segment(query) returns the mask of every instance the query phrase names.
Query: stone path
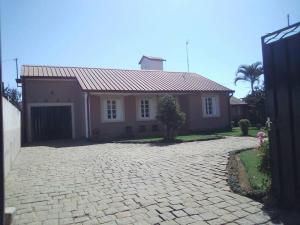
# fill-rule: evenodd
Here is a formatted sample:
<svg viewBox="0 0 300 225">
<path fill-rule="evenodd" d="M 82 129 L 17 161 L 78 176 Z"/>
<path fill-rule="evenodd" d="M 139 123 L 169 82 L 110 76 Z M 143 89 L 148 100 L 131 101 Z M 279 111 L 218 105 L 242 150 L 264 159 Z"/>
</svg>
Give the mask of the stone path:
<svg viewBox="0 0 300 225">
<path fill-rule="evenodd" d="M 26 147 L 22 149 L 13 167 L 6 180 L 6 206 L 13 206 L 17 208 L 17 214 L 15 218 L 15 224 L 45 225 L 68 224 L 81 224 L 85 225 L 96 224 L 108 224 L 112 225 L 133 224 L 141 225 L 146 224 L 166 225 L 187 224 L 199 225 L 204 224 L 273 224 L 270 220 L 270 216 L 262 210 L 262 205 L 248 198 L 240 196 L 231 192 L 226 181 L 226 164 L 229 151 L 257 146 L 257 140 L 253 138 L 243 138 L 231 137 L 224 139 L 209 141 L 186 143 L 164 146 L 159 146 L 144 144 L 120 144 L 113 143 L 89 145 L 82 143 L 72 147 L 64 147 L 60 144 L 49 146 Z"/>
</svg>

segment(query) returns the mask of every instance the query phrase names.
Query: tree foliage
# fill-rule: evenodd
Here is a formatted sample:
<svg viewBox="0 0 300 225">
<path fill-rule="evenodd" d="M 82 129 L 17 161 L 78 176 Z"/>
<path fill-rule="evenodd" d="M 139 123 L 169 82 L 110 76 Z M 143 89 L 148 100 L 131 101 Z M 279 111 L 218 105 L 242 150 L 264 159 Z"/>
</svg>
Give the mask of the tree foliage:
<svg viewBox="0 0 300 225">
<path fill-rule="evenodd" d="M 3 94 L 6 99 L 18 108 L 21 109 L 21 93 L 15 88 L 11 88 L 8 86 L 4 88 L 4 90 Z"/>
<path fill-rule="evenodd" d="M 180 110 L 179 106 L 176 102 L 176 100 L 173 96 L 169 95 L 164 95 L 160 100 L 158 106 L 158 113 L 157 118 L 161 123 L 165 125 L 166 130 L 165 137 L 166 140 L 174 140 L 177 131 L 185 122 L 185 113 L 184 113 Z"/>
<path fill-rule="evenodd" d="M 260 77 L 263 73 L 263 68 L 261 62 L 256 62 L 250 65 L 240 65 L 236 73 L 236 76 L 234 80 L 235 85 L 238 81 L 246 81 L 250 82 L 251 88 L 251 92 L 252 94 L 255 90 L 255 84 L 259 84 L 259 79 Z"/>
<path fill-rule="evenodd" d="M 266 98 L 265 94 L 264 87 L 260 88 L 258 88 L 252 93 L 247 95 L 244 99 L 244 100 L 248 105 L 248 117 L 252 124 L 257 124 L 255 125 L 261 124 L 261 125 L 265 124 L 266 120 Z"/>
</svg>

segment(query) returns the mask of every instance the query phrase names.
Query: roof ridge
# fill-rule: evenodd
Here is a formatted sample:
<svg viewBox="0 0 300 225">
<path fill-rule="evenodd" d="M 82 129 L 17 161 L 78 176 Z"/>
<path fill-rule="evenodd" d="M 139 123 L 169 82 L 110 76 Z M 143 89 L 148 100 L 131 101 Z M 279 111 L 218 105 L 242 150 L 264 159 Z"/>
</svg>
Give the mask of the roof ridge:
<svg viewBox="0 0 300 225">
<path fill-rule="evenodd" d="M 191 74 L 195 74 L 199 75 L 203 77 L 203 76 L 197 73 L 193 72 L 174 71 L 157 70 L 153 70 L 135 69 L 131 69 L 113 68 L 109 68 L 97 67 L 93 67 L 75 66 L 63 66 L 45 65 L 36 65 L 24 64 L 20 66 L 31 67 L 46 67 L 63 68 L 74 68 L 89 69 L 93 69 L 110 70 L 115 70 L 132 71 L 137 71 L 154 72 L 159 72 L 176 73 L 182 73 Z M 206 76 L 205 78 L 207 79 Z"/>
</svg>

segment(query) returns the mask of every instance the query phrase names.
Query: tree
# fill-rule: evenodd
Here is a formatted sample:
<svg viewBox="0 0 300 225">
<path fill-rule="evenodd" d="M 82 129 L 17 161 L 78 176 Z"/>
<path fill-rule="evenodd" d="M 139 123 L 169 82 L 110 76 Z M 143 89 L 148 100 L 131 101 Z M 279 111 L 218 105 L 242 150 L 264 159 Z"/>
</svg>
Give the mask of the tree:
<svg viewBox="0 0 300 225">
<path fill-rule="evenodd" d="M 261 62 L 256 62 L 250 65 L 240 65 L 237 70 L 235 79 L 234 80 L 235 86 L 238 81 L 246 81 L 250 82 L 251 88 L 251 93 L 254 93 L 255 89 L 254 87 L 255 83 L 258 83 L 259 85 L 259 79 L 260 77 L 263 73 L 263 68 Z"/>
<path fill-rule="evenodd" d="M 166 131 L 165 136 L 165 140 L 174 140 L 175 136 L 176 136 L 176 132 L 185 122 L 185 113 L 184 113 L 180 110 L 179 106 L 176 102 L 176 100 L 173 96 L 169 95 L 164 95 L 160 100 L 158 106 L 158 113 L 157 118 L 161 123 L 165 125 Z"/>
<path fill-rule="evenodd" d="M 4 88 L 4 90 L 3 94 L 6 99 L 18 108 L 21 109 L 21 93 L 15 88 L 11 88 L 8 86 Z"/>
<path fill-rule="evenodd" d="M 248 116 L 252 124 L 261 124 L 261 125 L 265 124 L 266 120 L 266 109 L 265 111 L 266 98 L 264 88 L 264 86 L 260 87 L 262 88 L 256 88 L 254 92 L 247 95 L 244 99 L 244 100 L 248 105 Z"/>
</svg>

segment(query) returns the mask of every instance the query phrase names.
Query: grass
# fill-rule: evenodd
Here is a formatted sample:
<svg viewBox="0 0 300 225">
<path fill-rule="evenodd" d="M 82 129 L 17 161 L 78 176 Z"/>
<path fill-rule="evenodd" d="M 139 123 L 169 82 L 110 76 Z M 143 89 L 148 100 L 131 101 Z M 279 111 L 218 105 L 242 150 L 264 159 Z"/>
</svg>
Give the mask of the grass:
<svg viewBox="0 0 300 225">
<path fill-rule="evenodd" d="M 217 135 L 226 136 L 243 136 L 239 127 L 234 127 L 233 129 L 232 127 L 232 131 L 222 132 L 217 133 Z M 259 131 L 259 129 L 255 127 L 250 127 L 248 132 L 248 136 L 255 137 L 256 137 L 256 136 Z"/>
<path fill-rule="evenodd" d="M 259 170 L 262 160 L 262 153 L 257 150 L 253 149 L 251 150 L 247 150 L 240 153 L 240 158 L 247 172 L 248 178 L 251 186 L 254 190 L 267 191 L 270 186 L 271 181 L 269 175 L 261 172 L 260 169 Z"/>
<path fill-rule="evenodd" d="M 199 141 L 213 140 L 223 138 L 221 135 L 217 135 L 213 134 L 209 135 L 199 134 L 193 134 L 189 135 L 180 135 L 175 138 L 174 143 L 190 142 Z M 165 142 L 163 138 L 161 137 L 146 137 L 148 138 L 144 138 L 128 140 L 119 141 L 119 142 L 126 143 L 163 143 Z"/>
<path fill-rule="evenodd" d="M 188 142 L 199 141 L 213 140 L 222 138 L 225 136 L 242 136 L 242 134 L 239 127 L 236 127 L 232 128 L 232 131 L 221 132 L 217 132 L 209 134 L 196 134 L 180 135 L 175 138 L 174 143 Z M 119 141 L 117 142 L 124 143 L 163 143 L 165 142 L 163 138 L 161 137 L 147 137 L 143 138 L 139 138 L 126 140 Z M 257 133 L 259 129 L 255 127 L 250 127 L 249 130 L 248 136 L 255 137 L 256 137 Z"/>
</svg>

